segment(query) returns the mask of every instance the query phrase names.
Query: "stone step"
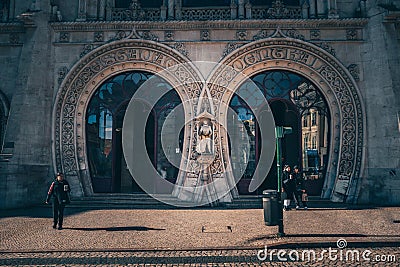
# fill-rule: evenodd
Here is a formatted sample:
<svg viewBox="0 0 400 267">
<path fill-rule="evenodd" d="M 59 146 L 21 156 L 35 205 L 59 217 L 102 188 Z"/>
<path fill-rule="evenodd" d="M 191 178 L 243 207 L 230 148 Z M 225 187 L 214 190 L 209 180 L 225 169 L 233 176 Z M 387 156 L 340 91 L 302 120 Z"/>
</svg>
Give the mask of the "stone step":
<svg viewBox="0 0 400 267">
<path fill-rule="evenodd" d="M 173 208 L 185 206 L 186 202 L 181 201 L 173 197 L 169 194 L 157 195 L 157 199 L 145 194 L 97 194 L 90 196 L 72 198 L 71 203 L 69 207 L 75 208 L 114 209 L 143 209 L 150 209 L 157 208 L 155 209 Z M 262 208 L 262 196 L 240 196 L 238 199 L 234 199 L 232 203 L 225 203 L 221 204 L 221 208 L 234 209 L 258 209 Z M 343 205 L 343 203 L 333 203 L 330 201 L 319 197 L 309 196 L 309 207 L 331 207 Z M 163 200 L 173 204 L 172 205 L 163 202 Z"/>
</svg>

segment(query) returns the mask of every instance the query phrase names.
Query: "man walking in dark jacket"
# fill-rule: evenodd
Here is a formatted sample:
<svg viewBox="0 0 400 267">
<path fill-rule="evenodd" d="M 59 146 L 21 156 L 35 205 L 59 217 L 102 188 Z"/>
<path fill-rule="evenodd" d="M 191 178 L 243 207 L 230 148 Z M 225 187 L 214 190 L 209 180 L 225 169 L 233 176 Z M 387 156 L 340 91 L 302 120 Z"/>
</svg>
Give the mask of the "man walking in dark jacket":
<svg viewBox="0 0 400 267">
<path fill-rule="evenodd" d="M 306 194 L 306 190 L 305 189 L 303 173 L 299 170 L 298 166 L 294 166 L 294 170 L 293 174 L 296 184 L 295 199 L 296 205 L 296 209 L 300 209 L 300 205 L 302 202 L 304 209 L 308 209 L 307 202 L 303 197 L 303 194 Z"/>
<path fill-rule="evenodd" d="M 66 204 L 69 204 L 70 201 L 69 198 L 70 187 L 68 182 L 64 178 L 62 173 L 57 173 L 56 179 L 51 185 L 48 192 L 46 200 L 47 205 L 52 197 L 53 201 L 52 203 L 53 207 L 53 218 L 54 222 L 53 227 L 55 230 L 57 227 L 58 222 L 58 230 L 62 230 L 64 210 Z"/>
</svg>

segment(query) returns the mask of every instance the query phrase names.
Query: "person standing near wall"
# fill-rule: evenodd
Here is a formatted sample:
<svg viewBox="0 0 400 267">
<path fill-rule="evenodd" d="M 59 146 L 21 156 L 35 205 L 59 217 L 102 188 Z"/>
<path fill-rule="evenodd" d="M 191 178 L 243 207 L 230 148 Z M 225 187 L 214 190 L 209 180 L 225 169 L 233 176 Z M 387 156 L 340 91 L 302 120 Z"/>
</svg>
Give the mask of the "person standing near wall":
<svg viewBox="0 0 400 267">
<path fill-rule="evenodd" d="M 55 182 L 53 181 L 49 189 L 46 200 L 47 205 L 52 198 L 53 216 L 53 228 L 56 229 L 58 224 L 58 230 L 62 230 L 64 211 L 65 205 L 70 203 L 69 195 L 70 191 L 70 187 L 68 182 L 64 178 L 63 173 L 57 173 Z"/>
<path fill-rule="evenodd" d="M 295 181 L 291 172 L 291 168 L 289 165 L 285 165 L 284 167 L 283 174 L 283 180 L 282 178 L 283 183 L 282 186 L 283 190 L 286 194 L 284 201 L 284 209 L 285 211 L 290 210 L 291 199 L 292 201 L 293 199 L 296 187 L 295 182 Z"/>
<path fill-rule="evenodd" d="M 300 209 L 300 205 L 303 204 L 301 205 L 305 208 L 303 209 L 308 209 L 307 202 L 305 195 L 306 195 L 306 190 L 305 190 L 303 173 L 299 170 L 298 166 L 294 166 L 293 170 L 293 174 L 296 186 L 295 194 L 296 208 L 296 209 Z"/>
</svg>

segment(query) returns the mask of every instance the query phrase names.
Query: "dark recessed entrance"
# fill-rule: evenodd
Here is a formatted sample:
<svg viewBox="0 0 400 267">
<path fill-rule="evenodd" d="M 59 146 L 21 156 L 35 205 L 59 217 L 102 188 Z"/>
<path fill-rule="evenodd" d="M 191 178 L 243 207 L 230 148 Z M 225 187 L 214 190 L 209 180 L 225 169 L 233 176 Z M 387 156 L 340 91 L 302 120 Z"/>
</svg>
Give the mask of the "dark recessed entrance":
<svg viewBox="0 0 400 267">
<path fill-rule="evenodd" d="M 87 154 L 94 193 L 144 193 L 132 177 L 126 163 L 122 148 L 122 134 L 123 122 L 127 107 L 131 98 L 138 88 L 151 77 L 155 78 L 152 73 L 136 71 L 117 75 L 104 82 L 94 94 L 88 106 L 86 120 Z M 177 168 L 170 163 L 167 158 L 180 157 L 182 138 L 182 134 L 174 148 L 169 151 L 164 151 L 161 145 L 161 129 L 166 118 L 182 101 L 175 90 L 164 80 L 157 77 L 157 81 L 152 81 L 150 90 L 168 90 L 153 108 L 144 103 L 142 109 L 137 111 L 135 116 L 144 116 L 147 110 L 152 109 L 147 121 L 145 132 L 145 142 L 148 156 L 160 175 L 160 176 L 174 184 L 178 173 Z M 163 188 L 157 188 L 157 192 L 163 192 Z M 184 112 L 181 108 L 174 112 Z M 155 183 L 155 187 L 160 186 Z"/>
<path fill-rule="evenodd" d="M 254 90 L 261 90 L 262 94 L 268 102 L 273 114 L 276 126 L 288 126 L 293 128 L 293 133 L 284 137 L 282 144 L 283 164 L 287 164 L 292 166 L 297 165 L 303 170 L 306 181 L 306 187 L 310 195 L 320 195 L 324 181 L 328 152 L 329 112 L 323 97 L 317 88 L 307 79 L 297 74 L 287 71 L 267 71 L 251 77 L 251 82 L 246 82 L 236 91 L 247 98 L 248 103 L 255 103 L 259 94 Z M 254 115 L 245 101 L 235 93 L 230 102 L 230 106 L 238 115 L 239 123 L 243 123 L 250 142 L 249 162 L 245 171 L 237 186 L 240 194 L 261 194 L 264 189 L 277 189 L 276 166 L 276 158 L 268 175 L 262 185 L 254 192 L 249 192 L 248 187 L 257 165 L 262 163 L 258 161 L 260 149 L 262 145 L 258 124 Z M 229 136 L 230 144 L 234 142 L 238 135 Z M 263 109 L 259 109 L 261 113 Z"/>
</svg>

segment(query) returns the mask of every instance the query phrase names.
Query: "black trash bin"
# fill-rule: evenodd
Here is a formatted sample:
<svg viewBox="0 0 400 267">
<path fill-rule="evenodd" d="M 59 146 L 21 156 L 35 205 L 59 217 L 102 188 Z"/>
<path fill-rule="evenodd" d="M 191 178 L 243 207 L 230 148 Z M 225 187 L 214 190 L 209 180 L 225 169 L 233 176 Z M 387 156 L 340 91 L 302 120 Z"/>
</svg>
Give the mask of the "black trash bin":
<svg viewBox="0 0 400 267">
<path fill-rule="evenodd" d="M 277 190 L 264 190 L 263 193 L 263 201 L 264 219 L 265 225 L 270 226 L 275 226 L 279 224 L 279 215 L 280 217 L 279 209 L 278 194 Z"/>
</svg>

